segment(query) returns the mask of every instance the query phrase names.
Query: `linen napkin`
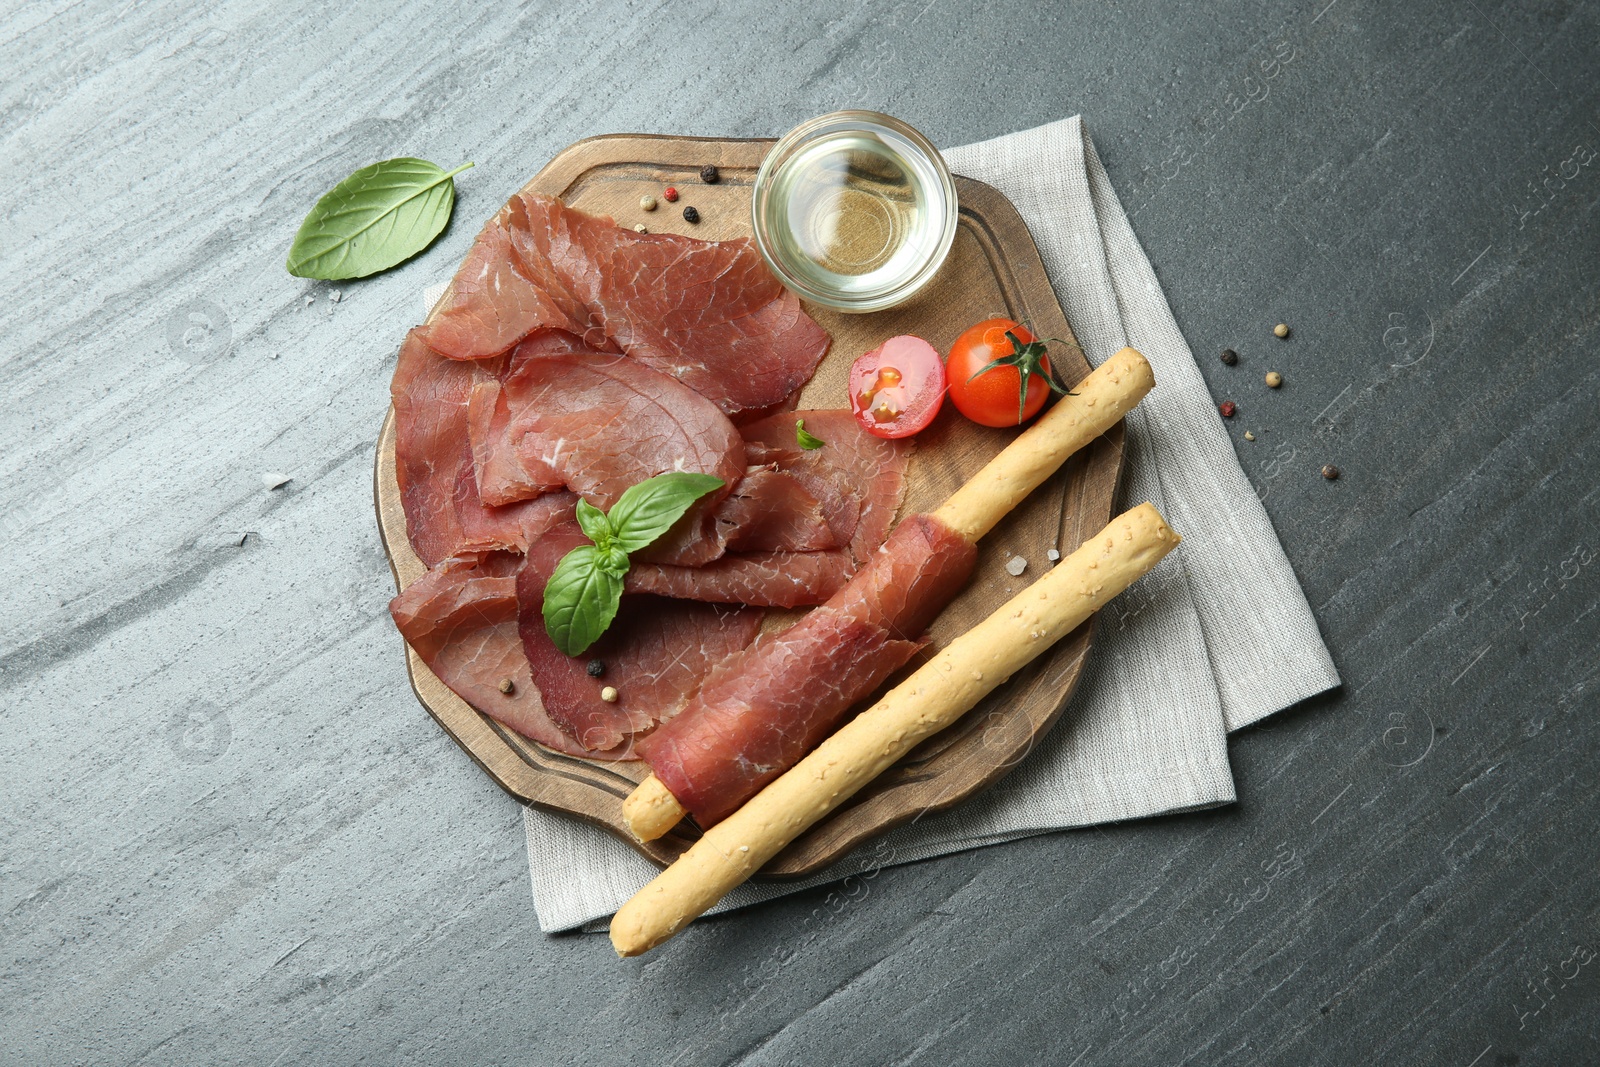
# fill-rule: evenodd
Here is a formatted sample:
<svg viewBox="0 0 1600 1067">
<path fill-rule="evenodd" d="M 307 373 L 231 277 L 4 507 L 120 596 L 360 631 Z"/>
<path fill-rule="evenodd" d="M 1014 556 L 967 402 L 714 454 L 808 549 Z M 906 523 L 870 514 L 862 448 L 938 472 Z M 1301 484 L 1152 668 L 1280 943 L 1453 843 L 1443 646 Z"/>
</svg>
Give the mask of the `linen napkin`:
<svg viewBox="0 0 1600 1067">
<path fill-rule="evenodd" d="M 900 827 L 806 881 L 741 885 L 713 910 L 722 912 L 853 875 L 871 877 L 885 867 L 1056 830 L 1210 807 L 1235 800 L 1225 734 L 1340 683 L 1301 589 L 1258 498 L 1241 470 L 1210 395 L 1079 116 L 944 153 L 953 171 L 987 182 L 1012 200 L 1029 227 L 1066 315 L 1091 364 L 1097 365 L 1126 344 L 1139 349 L 1152 363 L 1158 387 L 1128 416 L 1126 472 L 1117 511 L 1150 500 L 1184 538 L 1182 546 L 1103 611 L 1080 685 L 1057 724 L 1001 783 L 953 808 Z M 607 832 L 559 813 L 527 807 L 524 822 L 532 888 L 542 931 L 596 928 L 658 870 Z"/>
</svg>

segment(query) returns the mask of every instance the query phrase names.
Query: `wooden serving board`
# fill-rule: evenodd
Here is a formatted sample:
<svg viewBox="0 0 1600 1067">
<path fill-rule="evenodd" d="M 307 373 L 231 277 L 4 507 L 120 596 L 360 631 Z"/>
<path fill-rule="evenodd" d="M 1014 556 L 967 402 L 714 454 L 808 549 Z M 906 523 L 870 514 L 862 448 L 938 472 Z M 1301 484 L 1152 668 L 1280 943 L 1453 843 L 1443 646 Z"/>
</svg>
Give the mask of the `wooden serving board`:
<svg viewBox="0 0 1600 1067">
<path fill-rule="evenodd" d="M 891 336 L 915 333 L 943 352 L 968 325 L 998 315 L 1029 323 L 1037 335 L 1065 340 L 1051 346 L 1052 362 L 1068 382 L 1091 370 L 1071 332 L 1025 224 L 1008 199 L 987 184 L 956 176 L 961 215 L 954 245 L 938 276 L 912 302 L 881 312 L 854 316 L 807 303 L 806 310 L 833 336 L 830 351 L 802 395 L 800 407 L 844 407 L 848 369 L 856 357 Z M 812 874 L 876 834 L 957 803 L 1003 777 L 1054 723 L 1076 685 L 1092 638 L 1092 619 L 1001 687 L 953 728 L 930 740 L 767 864 L 763 877 L 790 878 Z M 771 141 L 619 135 L 587 139 L 567 148 L 525 186 L 525 191 L 553 195 L 586 212 L 611 215 L 619 224 L 718 240 L 751 235 L 751 184 Z M 590 761 L 559 754 L 528 741 L 478 712 L 448 689 L 408 646 L 408 672 L 422 705 L 497 783 L 520 800 L 575 815 L 609 829 L 659 864 L 673 861 L 697 836 L 688 823 L 657 842 L 640 845 L 622 823 L 621 801 L 649 771 L 642 763 Z M 1123 433 L 1120 425 L 1073 459 L 982 541 L 974 580 L 940 616 L 930 632 L 935 650 L 968 629 L 1048 567 L 1047 550 L 1071 551 L 1108 521 L 1122 461 Z M 964 419 L 949 405 L 918 438 L 900 516 L 933 509 L 1016 434 L 982 428 Z M 425 571 L 409 544 L 396 479 L 392 409 L 379 435 L 374 490 L 381 534 L 401 590 Z M 647 214 L 638 201 L 673 184 L 681 199 Z M 721 182 L 706 186 L 697 175 L 707 162 L 720 168 Z M 1011 577 L 1005 565 L 1016 554 L 1028 561 L 1022 577 Z M 681 208 L 693 205 L 702 216 L 697 226 L 683 221 Z"/>
</svg>

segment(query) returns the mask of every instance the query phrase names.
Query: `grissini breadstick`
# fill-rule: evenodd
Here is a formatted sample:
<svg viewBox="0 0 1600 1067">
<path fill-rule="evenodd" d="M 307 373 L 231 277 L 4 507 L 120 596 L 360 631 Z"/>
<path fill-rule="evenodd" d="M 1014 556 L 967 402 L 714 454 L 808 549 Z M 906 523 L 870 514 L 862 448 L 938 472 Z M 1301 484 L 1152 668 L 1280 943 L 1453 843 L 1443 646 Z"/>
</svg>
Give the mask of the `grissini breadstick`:
<svg viewBox="0 0 1600 1067">
<path fill-rule="evenodd" d="M 671 830 L 684 816 L 685 810 L 665 784 L 652 774 L 648 777 L 624 800 L 623 809 L 624 817 L 632 832 L 642 841 L 656 840 Z"/>
<path fill-rule="evenodd" d="M 949 540 L 974 544 L 1072 455 L 1118 423 L 1155 384 L 1148 362 L 1134 349 L 1125 347 L 1077 384 L 1072 395 L 1064 396 L 1032 426 L 1023 432 L 939 508 L 931 517 Z M 672 791 L 690 778 L 676 763 L 669 778 L 681 784 L 670 786 L 653 773 L 624 802 L 623 815 L 632 832 L 642 841 L 656 840 L 676 825 L 696 802 L 685 793 L 683 801 Z M 809 621 L 819 626 L 827 621 L 829 612 L 849 614 L 874 597 L 877 577 L 864 570 Z M 669 724 L 647 746 L 669 747 L 669 736 L 695 732 L 697 716 L 706 710 L 693 703 L 676 726 Z M 858 693 L 835 700 L 841 712 L 880 684 L 886 670 Z M 771 753 L 741 753 L 743 764 L 772 765 Z M 825 720 L 823 736 L 837 720 L 829 707 L 809 709 Z M 695 807 L 703 823 L 723 813 Z M 715 776 L 706 766 L 707 755 L 701 752 L 701 781 Z M 799 758 L 803 748 L 778 764 L 773 773 Z M 742 798 L 736 794 L 728 798 L 723 810 L 732 810 Z M 909 518 L 902 526 L 929 522 L 926 516 Z M 790 635 L 799 644 L 808 636 L 798 628 Z M 645 756 L 660 771 L 659 757 L 646 750 Z M 913 532 L 900 529 L 893 540 L 918 543 L 900 535 Z M 728 726 L 719 723 L 718 735 L 729 736 Z M 930 606 L 935 612 L 944 605 L 942 600 Z M 786 650 L 769 648 L 775 658 Z"/>
<path fill-rule="evenodd" d="M 1149 364 L 1137 350 L 1124 347 L 1074 387 L 1075 395 L 1064 396 L 1032 426 L 1028 428 L 946 500 L 932 515 L 948 528 L 975 543 L 1069 458 L 1118 423 L 1156 384 Z"/>
<path fill-rule="evenodd" d="M 636 956 L 664 942 L 754 873 L 774 855 L 928 737 L 954 723 L 976 703 L 1158 563 L 1181 540 L 1147 502 L 1118 517 L 1050 571 L 950 645 L 734 813 L 716 825 L 618 911 L 609 932 L 620 956 Z"/>
</svg>

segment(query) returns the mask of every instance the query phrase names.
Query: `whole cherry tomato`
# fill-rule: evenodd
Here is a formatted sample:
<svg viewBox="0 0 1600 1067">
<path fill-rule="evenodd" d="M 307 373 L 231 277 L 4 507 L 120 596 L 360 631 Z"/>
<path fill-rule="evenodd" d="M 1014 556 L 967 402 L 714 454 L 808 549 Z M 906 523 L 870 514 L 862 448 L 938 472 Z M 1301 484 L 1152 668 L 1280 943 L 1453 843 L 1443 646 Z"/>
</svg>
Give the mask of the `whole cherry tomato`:
<svg viewBox="0 0 1600 1067">
<path fill-rule="evenodd" d="M 1049 363 L 1046 344 L 1036 340 L 1031 332 L 1013 320 L 996 318 L 978 323 L 966 330 L 953 344 L 946 366 L 950 399 L 965 417 L 990 427 L 1018 426 L 1041 411 L 1050 392 L 1065 393 L 1065 388 L 1057 382 Z"/>
<path fill-rule="evenodd" d="M 937 350 L 921 338 L 905 335 L 891 338 L 877 348 L 862 355 L 852 365 L 849 382 L 849 397 L 852 410 L 859 424 L 871 434 L 884 438 L 902 438 L 917 433 L 930 423 L 942 405 L 945 388 L 945 370 Z"/>
</svg>

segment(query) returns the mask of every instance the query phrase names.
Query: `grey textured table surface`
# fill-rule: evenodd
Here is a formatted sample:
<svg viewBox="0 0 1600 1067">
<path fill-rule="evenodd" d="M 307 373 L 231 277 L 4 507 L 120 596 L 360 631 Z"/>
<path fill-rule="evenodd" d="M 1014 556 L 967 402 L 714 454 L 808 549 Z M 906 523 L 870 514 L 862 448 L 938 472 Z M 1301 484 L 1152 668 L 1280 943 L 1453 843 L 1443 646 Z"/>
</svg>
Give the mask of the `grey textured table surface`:
<svg viewBox="0 0 1600 1067">
<path fill-rule="evenodd" d="M 0 575 L 0 1062 L 24 1064 L 550 1063 L 1577 1064 L 1600 1061 L 1600 806 L 1592 783 L 1600 760 L 1599 238 L 1600 20 L 1594 5 L 1439 2 L 991 7 L 952 0 L 856 5 L 572 4 L 536 11 L 419 5 L 12 3 L 0 23 L 4 155 Z M 603 937 L 537 934 L 516 809 L 423 713 L 406 684 L 370 502 L 371 453 L 397 345 L 424 287 L 459 260 L 481 220 L 564 144 L 603 131 L 771 135 L 814 113 L 857 104 L 897 113 L 943 144 L 962 144 L 1082 111 L 1216 394 L 1242 406 L 1230 430 L 1307 590 L 1347 686 L 1232 739 L 1240 803 L 1221 811 L 1036 839 L 885 871 L 845 904 L 819 890 L 699 926 L 643 961 L 617 962 Z M 418 261 L 369 281 L 333 286 L 291 279 L 281 265 L 298 220 L 320 191 L 361 163 L 407 154 L 479 165 L 462 178 L 455 225 Z M 1288 378 L 1276 394 L 1258 384 L 1269 367 Z"/>
</svg>

